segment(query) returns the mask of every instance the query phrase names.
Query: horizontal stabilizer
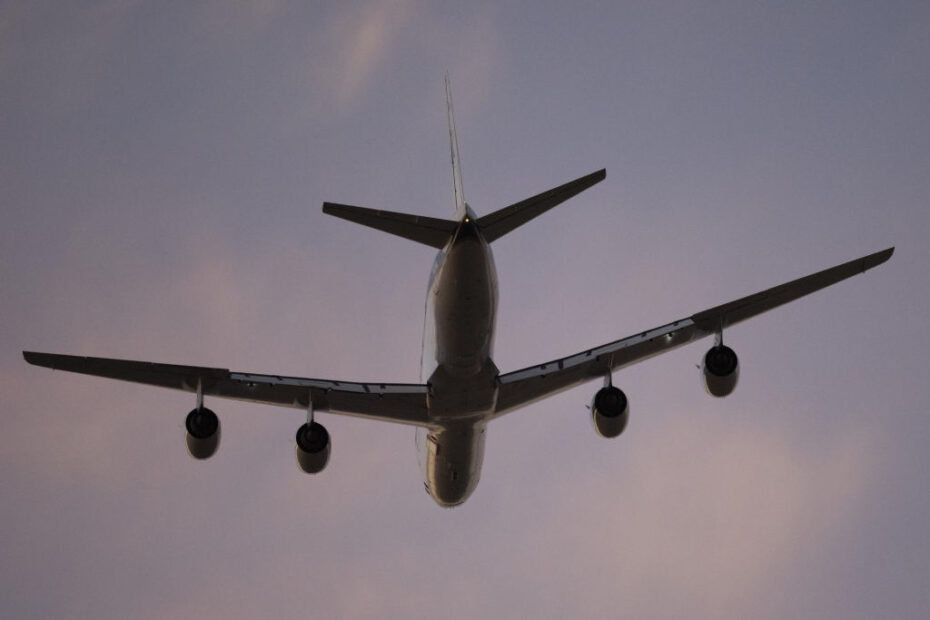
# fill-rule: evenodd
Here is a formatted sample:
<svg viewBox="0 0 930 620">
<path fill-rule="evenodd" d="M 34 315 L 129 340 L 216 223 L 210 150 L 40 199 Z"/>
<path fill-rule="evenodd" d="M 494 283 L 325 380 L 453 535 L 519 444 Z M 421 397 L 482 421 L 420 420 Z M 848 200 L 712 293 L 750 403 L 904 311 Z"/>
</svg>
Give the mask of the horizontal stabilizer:
<svg viewBox="0 0 930 620">
<path fill-rule="evenodd" d="M 606 169 L 602 169 L 489 214 L 478 219 L 478 225 L 487 241 L 491 242 L 499 238 L 523 224 L 601 181 L 606 177 Z"/>
<path fill-rule="evenodd" d="M 439 249 L 443 248 L 457 229 L 458 223 L 454 221 L 393 212 L 327 202 L 323 202 L 323 212 L 343 219 L 357 223 L 424 244 Z"/>
</svg>

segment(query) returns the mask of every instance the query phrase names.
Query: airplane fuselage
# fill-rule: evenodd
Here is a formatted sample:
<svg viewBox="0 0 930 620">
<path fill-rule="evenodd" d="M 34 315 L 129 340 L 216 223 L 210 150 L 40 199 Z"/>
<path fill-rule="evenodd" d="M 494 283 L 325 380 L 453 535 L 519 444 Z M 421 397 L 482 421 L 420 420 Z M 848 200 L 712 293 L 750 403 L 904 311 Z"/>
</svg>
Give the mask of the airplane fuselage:
<svg viewBox="0 0 930 620">
<path fill-rule="evenodd" d="M 492 360 L 495 320 L 498 296 L 496 270 L 490 246 L 481 234 L 470 210 L 445 248 L 437 255 L 430 279 L 426 303 L 421 368 L 421 381 L 430 385 L 429 405 L 430 427 L 417 429 L 416 441 L 426 490 L 440 505 L 451 507 L 463 503 L 477 486 L 483 457 L 486 422 L 494 410 L 497 394 L 497 369 Z"/>
</svg>

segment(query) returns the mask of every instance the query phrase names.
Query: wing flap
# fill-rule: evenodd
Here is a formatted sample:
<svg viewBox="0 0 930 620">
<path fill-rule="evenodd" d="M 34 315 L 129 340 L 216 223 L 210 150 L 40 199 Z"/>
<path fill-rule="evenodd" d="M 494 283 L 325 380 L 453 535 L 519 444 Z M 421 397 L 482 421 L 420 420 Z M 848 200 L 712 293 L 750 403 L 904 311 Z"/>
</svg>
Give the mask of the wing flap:
<svg viewBox="0 0 930 620">
<path fill-rule="evenodd" d="M 669 324 L 566 357 L 499 376 L 499 392 L 495 414 L 499 415 L 576 386 L 593 379 L 604 377 L 606 373 L 649 358 L 660 353 L 682 346 L 711 333 L 698 327 L 691 319 L 684 319 Z"/>
<path fill-rule="evenodd" d="M 360 383 L 236 372 L 218 368 L 176 365 L 106 358 L 87 357 L 35 352 L 23 352 L 25 360 L 30 364 L 60 370 L 192 392 L 196 392 L 199 381 L 204 395 L 305 409 L 312 399 L 315 410 L 415 425 L 428 425 L 429 421 L 426 400 L 429 389 L 425 384 Z"/>
</svg>

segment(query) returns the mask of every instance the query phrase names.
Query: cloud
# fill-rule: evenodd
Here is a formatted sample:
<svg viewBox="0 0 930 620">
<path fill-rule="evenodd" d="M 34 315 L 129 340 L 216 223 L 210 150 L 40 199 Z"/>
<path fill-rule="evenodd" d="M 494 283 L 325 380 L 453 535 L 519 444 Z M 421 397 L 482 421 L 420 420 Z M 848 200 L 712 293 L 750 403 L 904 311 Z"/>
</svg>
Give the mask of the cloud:
<svg viewBox="0 0 930 620">
<path fill-rule="evenodd" d="M 417 11 L 409 0 L 396 0 L 389 2 L 373 2 L 352 13 L 343 15 L 331 29 L 335 61 L 335 100 L 341 106 L 359 97 L 368 85 L 396 54 L 411 52 L 410 60 L 421 66 L 424 59 L 435 64 L 436 75 L 425 77 L 429 83 L 438 83 L 441 71 L 449 69 L 458 87 L 460 103 L 467 109 L 476 109 L 490 94 L 491 76 L 503 60 L 498 26 L 494 15 L 486 11 L 478 11 L 464 18 L 464 22 L 450 26 L 445 16 L 427 7 Z"/>
<path fill-rule="evenodd" d="M 367 5 L 357 14 L 348 18 L 349 24 L 343 29 L 338 29 L 346 34 L 344 40 L 340 42 L 336 55 L 339 69 L 337 78 L 336 97 L 338 103 L 344 104 L 355 98 L 365 86 L 378 66 L 385 60 L 398 34 L 406 24 L 409 15 L 410 3 L 403 0 L 396 0 L 392 2 L 374 2 Z"/>
<path fill-rule="evenodd" d="M 611 615 L 617 600 L 608 592 L 622 592 L 622 609 L 630 616 L 696 617 L 753 616 L 766 605 L 772 610 L 795 576 L 792 568 L 817 562 L 830 548 L 832 530 L 860 511 L 876 476 L 875 447 L 879 437 L 850 428 L 839 431 L 828 444 L 819 446 L 818 452 L 805 452 L 791 436 L 775 427 L 732 430 L 723 422 L 680 420 L 664 432 L 660 446 L 641 435 L 628 445 L 632 453 L 622 469 L 622 482 L 616 472 L 597 471 L 573 483 L 558 483 L 570 493 L 560 497 L 550 516 L 534 523 L 527 564 L 556 572 L 554 576 L 566 582 L 584 581 L 569 604 L 595 617 Z M 575 572 L 583 565 L 585 575 Z"/>
</svg>

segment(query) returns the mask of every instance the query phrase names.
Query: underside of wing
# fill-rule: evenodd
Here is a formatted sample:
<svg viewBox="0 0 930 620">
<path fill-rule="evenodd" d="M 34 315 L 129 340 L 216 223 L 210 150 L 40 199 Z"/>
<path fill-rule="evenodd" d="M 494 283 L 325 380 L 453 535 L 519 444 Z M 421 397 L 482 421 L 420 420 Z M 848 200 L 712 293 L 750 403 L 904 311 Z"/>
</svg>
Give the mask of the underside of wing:
<svg viewBox="0 0 930 620">
<path fill-rule="evenodd" d="M 717 333 L 728 327 L 872 268 L 888 260 L 895 248 L 889 248 L 757 293 L 694 314 L 687 318 L 560 359 L 500 375 L 496 414 L 499 415 L 595 378 L 603 377 L 612 371 L 635 363 L 709 335 Z"/>
<path fill-rule="evenodd" d="M 560 359 L 500 375 L 496 414 L 500 415 L 596 378 L 603 378 L 607 373 L 681 346 L 712 333 L 701 329 L 690 318 L 678 321 Z"/>
<path fill-rule="evenodd" d="M 23 352 L 25 360 L 34 365 L 83 374 L 98 376 L 196 393 L 199 385 L 203 395 L 304 409 L 312 402 L 315 410 L 414 425 L 428 425 L 427 404 L 428 386 L 416 384 L 367 383 L 348 382 L 235 372 L 226 369 L 44 353 Z"/>
</svg>

